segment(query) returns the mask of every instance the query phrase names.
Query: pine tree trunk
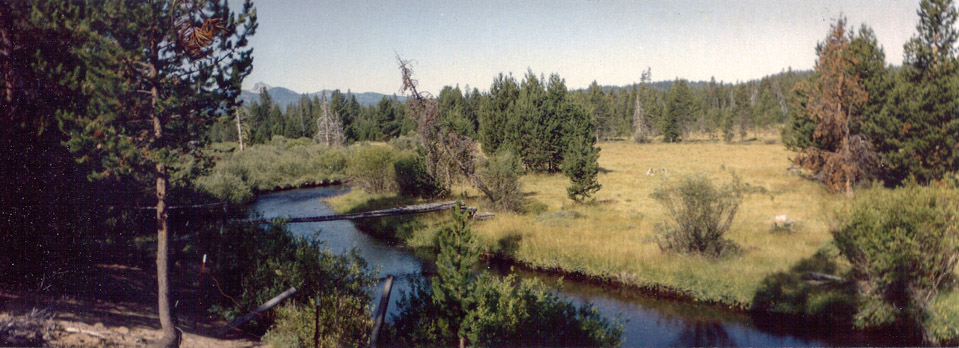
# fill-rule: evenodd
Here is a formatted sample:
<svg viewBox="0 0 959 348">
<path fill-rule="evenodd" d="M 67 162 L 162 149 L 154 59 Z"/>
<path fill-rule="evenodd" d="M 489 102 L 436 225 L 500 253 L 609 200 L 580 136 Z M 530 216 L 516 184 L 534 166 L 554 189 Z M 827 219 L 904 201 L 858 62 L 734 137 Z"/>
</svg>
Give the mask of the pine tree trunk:
<svg viewBox="0 0 959 348">
<path fill-rule="evenodd" d="M 156 260 L 158 289 L 158 314 L 161 324 L 163 335 L 156 346 L 161 348 L 174 347 L 179 347 L 180 335 L 176 327 L 176 319 L 170 307 L 170 286 L 168 266 L 169 244 L 168 214 L 166 203 L 168 177 L 166 168 L 161 159 L 157 159 L 156 169 L 157 223 L 157 256 Z M 159 143 L 163 136 L 163 127 L 159 116 L 155 111 L 156 103 L 159 97 L 158 88 L 154 85 L 151 89 L 152 103 L 154 107 L 152 118 L 154 129 L 154 141 Z"/>
</svg>

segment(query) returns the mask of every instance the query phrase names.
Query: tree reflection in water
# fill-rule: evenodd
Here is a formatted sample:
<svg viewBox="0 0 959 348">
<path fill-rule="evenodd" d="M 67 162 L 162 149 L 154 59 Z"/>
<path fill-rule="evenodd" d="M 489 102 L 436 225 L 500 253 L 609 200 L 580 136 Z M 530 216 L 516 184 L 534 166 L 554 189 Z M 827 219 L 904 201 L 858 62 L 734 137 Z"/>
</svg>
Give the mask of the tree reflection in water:
<svg viewBox="0 0 959 348">
<path fill-rule="evenodd" d="M 675 343 L 670 346 L 683 347 L 700 347 L 704 346 L 717 347 L 732 347 L 737 346 L 736 342 L 731 338 L 726 329 L 720 322 L 706 321 L 685 321 L 680 334 Z"/>
</svg>

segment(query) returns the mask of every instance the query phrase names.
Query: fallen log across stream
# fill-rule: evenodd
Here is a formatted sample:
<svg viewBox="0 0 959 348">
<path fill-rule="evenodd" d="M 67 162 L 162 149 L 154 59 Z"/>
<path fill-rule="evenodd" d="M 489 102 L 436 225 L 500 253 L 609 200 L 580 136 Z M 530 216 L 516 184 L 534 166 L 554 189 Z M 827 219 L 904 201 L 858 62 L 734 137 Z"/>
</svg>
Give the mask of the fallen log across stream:
<svg viewBox="0 0 959 348">
<path fill-rule="evenodd" d="M 282 220 L 289 223 L 319 222 L 341 220 L 353 220 L 369 218 L 413 214 L 432 212 L 451 209 L 456 205 L 456 201 L 446 201 L 442 202 L 413 205 L 403 207 L 365 212 L 332 215 L 305 217 L 256 219 L 244 220 L 250 223 L 261 224 Z M 483 213 L 476 216 L 478 218 L 488 218 L 492 216 L 492 213 Z M 467 207 L 465 208 L 475 213 L 477 208 Z"/>
</svg>

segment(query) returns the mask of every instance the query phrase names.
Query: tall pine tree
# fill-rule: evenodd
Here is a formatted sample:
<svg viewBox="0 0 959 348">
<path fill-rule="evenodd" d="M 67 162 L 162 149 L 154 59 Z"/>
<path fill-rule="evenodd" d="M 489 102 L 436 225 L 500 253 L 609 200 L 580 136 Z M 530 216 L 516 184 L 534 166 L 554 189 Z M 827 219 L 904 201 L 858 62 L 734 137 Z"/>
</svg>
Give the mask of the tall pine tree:
<svg viewBox="0 0 959 348">
<path fill-rule="evenodd" d="M 84 115 L 64 120 L 64 128 L 70 138 L 67 144 L 80 160 L 96 168 L 91 178 L 104 178 L 128 173 L 142 180 L 156 196 L 158 311 L 163 333 L 159 346 L 178 346 L 179 334 L 172 308 L 169 272 L 169 236 L 170 168 L 186 154 L 193 153 L 202 146 L 203 135 L 219 115 L 232 112 L 237 106 L 242 81 L 252 70 L 252 51 L 244 48 L 256 27 L 255 12 L 250 1 L 246 1 L 239 16 L 229 11 L 227 2 L 214 0 L 185 2 L 171 1 L 133 2 L 116 0 L 98 3 L 89 13 L 91 39 L 81 48 L 89 62 L 87 76 L 93 97 Z"/>
</svg>

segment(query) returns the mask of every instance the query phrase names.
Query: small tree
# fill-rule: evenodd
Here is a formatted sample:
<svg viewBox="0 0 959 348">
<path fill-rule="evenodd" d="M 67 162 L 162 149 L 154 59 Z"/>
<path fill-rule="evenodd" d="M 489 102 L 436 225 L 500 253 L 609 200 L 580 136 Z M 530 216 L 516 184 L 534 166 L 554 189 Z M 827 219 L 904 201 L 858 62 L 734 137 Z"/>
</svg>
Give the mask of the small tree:
<svg viewBox="0 0 959 348">
<path fill-rule="evenodd" d="M 742 188 L 738 177 L 734 175 L 732 182 L 720 188 L 715 187 L 709 179 L 702 175 L 683 177 L 677 184 L 666 183 L 655 190 L 651 197 L 660 202 L 663 206 L 669 219 L 667 223 L 658 226 L 660 236 L 659 245 L 664 250 L 685 252 L 710 256 L 718 256 L 736 246 L 723 236 L 729 230 L 742 199 Z"/>
<path fill-rule="evenodd" d="M 478 261 L 479 251 L 478 244 L 470 230 L 472 213 L 462 208 L 462 202 L 458 202 L 452 211 L 452 224 L 441 231 L 438 239 L 439 253 L 436 260 L 437 276 L 432 279 L 433 302 L 439 310 L 437 321 L 437 326 L 448 336 L 458 337 L 461 348 L 465 343 L 465 339 L 469 334 L 469 318 L 476 303 L 474 295 L 476 277 L 472 269 L 473 265 Z"/>
<path fill-rule="evenodd" d="M 491 199 L 491 203 L 498 208 L 510 211 L 517 211 L 522 204 L 523 199 L 521 185 L 519 179 L 522 172 L 522 166 L 518 156 L 504 149 L 490 157 L 486 160 L 483 169 L 480 174 L 488 185 L 491 191 L 495 193 L 495 197 Z"/>
<path fill-rule="evenodd" d="M 563 171 L 566 176 L 570 178 L 571 184 L 567 189 L 568 196 L 575 201 L 582 202 L 589 198 L 601 188 L 597 178 L 599 169 L 598 161 L 600 149 L 593 146 L 594 139 L 589 135 L 584 135 L 570 139 L 563 163 Z"/>
</svg>

